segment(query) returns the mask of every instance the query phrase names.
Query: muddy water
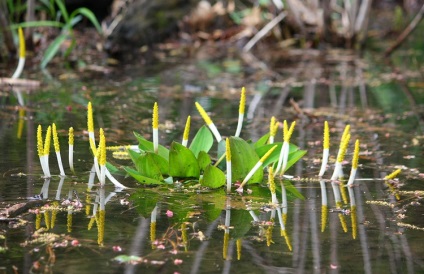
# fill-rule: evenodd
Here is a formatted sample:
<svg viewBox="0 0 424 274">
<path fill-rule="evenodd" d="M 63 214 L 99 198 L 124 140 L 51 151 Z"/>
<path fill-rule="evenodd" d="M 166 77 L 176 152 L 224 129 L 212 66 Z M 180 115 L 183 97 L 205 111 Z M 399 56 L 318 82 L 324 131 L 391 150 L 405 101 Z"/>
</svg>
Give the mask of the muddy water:
<svg viewBox="0 0 424 274">
<path fill-rule="evenodd" d="M 421 273 L 424 269 L 424 250 L 421 244 L 424 211 L 421 204 L 423 175 L 422 69 L 411 63 L 397 64 L 403 73 L 394 74 L 393 69 L 370 58 L 359 59 L 348 54 L 329 53 L 323 57 L 315 52 L 304 52 L 301 58 L 293 52 L 291 58 L 275 57 L 273 69 L 245 65 L 246 56 L 214 60 L 186 60 L 169 64 L 165 69 L 131 66 L 105 75 L 96 73 L 62 74 L 59 81 L 46 81 L 42 87 L 24 96 L 25 106 L 21 109 L 15 97 L 2 97 L 0 113 L 0 174 L 0 205 L 13 213 L 7 219 L 0 219 L 0 272 L 11 273 L 15 267 L 19 273 L 35 272 L 62 273 L 232 273 L 244 271 L 248 273 Z M 289 182 L 304 196 L 302 200 L 290 194 L 287 208 L 286 237 L 281 236 L 278 210 L 270 206 L 265 186 L 252 188 L 252 194 L 226 196 L 222 190 L 210 191 L 183 184 L 169 189 L 139 186 L 131 177 L 114 176 L 130 189 L 116 190 L 110 182 L 105 189 L 99 189 L 97 179 L 91 180 L 93 159 L 89 150 L 86 120 L 86 104 L 91 101 L 94 108 L 95 129 L 104 128 L 108 145 L 135 144 L 134 130 L 149 139 L 153 103 L 158 101 L 160 121 L 160 144 L 168 145 L 174 140 L 180 141 L 187 114 L 192 116 L 192 136 L 203 123 L 194 106 L 196 100 L 205 107 L 224 136 L 233 136 L 237 122 L 240 87 L 245 85 L 248 92 L 245 123 L 241 136 L 245 139 L 256 140 L 268 131 L 269 120 L 274 114 L 279 120 L 298 121 L 292 142 L 309 153 L 287 172 L 295 178 Z M 322 189 L 317 179 L 322 153 L 322 130 L 324 121 L 329 121 L 331 138 L 330 163 L 324 178 L 330 179 L 344 125 L 350 124 L 352 139 L 344 165 L 344 173 L 349 176 L 354 140 L 360 139 L 361 149 L 357 178 L 353 192 L 356 203 L 356 221 L 349 203 L 343 205 L 342 210 L 336 209 L 331 184 L 327 181 Z M 44 180 L 37 153 L 36 130 L 39 123 L 45 129 L 53 122 L 58 126 L 62 157 L 67 177 L 61 180 L 54 153 L 50 152 L 51 180 Z M 71 125 L 75 130 L 74 174 L 69 170 L 67 132 Z M 389 182 L 381 179 L 400 167 L 402 171 L 396 180 Z M 118 167 L 131 164 L 128 160 L 117 159 L 108 154 L 108 160 Z M 328 210 L 326 218 L 322 208 L 322 190 L 328 194 Z M 21 204 L 21 212 L 15 212 L 11 205 Z"/>
</svg>

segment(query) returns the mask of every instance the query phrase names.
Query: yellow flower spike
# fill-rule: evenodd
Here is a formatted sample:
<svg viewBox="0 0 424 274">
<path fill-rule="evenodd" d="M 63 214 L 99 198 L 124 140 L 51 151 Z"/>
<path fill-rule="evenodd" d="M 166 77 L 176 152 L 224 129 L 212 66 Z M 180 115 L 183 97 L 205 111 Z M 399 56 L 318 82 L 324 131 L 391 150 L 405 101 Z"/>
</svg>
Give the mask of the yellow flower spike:
<svg viewBox="0 0 424 274">
<path fill-rule="evenodd" d="M 278 129 L 278 122 L 277 122 L 275 117 L 273 116 L 272 115 L 270 122 L 270 132 L 269 143 L 272 144 L 274 143 L 274 139 L 277 131 Z"/>
<path fill-rule="evenodd" d="M 60 152 L 60 148 L 58 136 L 57 129 L 55 123 L 53 123 L 52 126 L 53 140 L 55 152 Z"/>
<path fill-rule="evenodd" d="M 154 152 L 157 153 L 158 153 L 159 136 L 158 136 L 159 114 L 158 106 L 157 102 L 154 103 L 153 112 L 152 122 L 153 134 L 153 142 Z"/>
<path fill-rule="evenodd" d="M 242 239 L 240 238 L 236 240 L 237 256 L 237 260 L 240 260 L 241 259 L 242 243 Z"/>
<path fill-rule="evenodd" d="M 94 138 L 94 123 L 92 105 L 90 101 L 87 106 L 87 125 L 89 134 L 92 133 Z M 90 137 L 91 139 L 91 136 Z"/>
<path fill-rule="evenodd" d="M 231 158 L 231 154 L 230 139 L 228 138 L 226 138 L 226 162 L 227 170 L 226 174 L 227 184 L 227 193 L 229 193 L 231 192 L 232 178 L 232 169 Z"/>
<path fill-rule="evenodd" d="M 326 227 L 327 220 L 328 214 L 328 206 L 326 205 L 322 205 L 321 210 L 322 210 L 321 215 L 321 232 L 324 232 Z"/>
<path fill-rule="evenodd" d="M 195 104 L 195 105 L 202 118 L 203 118 L 206 124 L 212 132 L 216 139 L 218 143 L 222 140 L 222 138 L 219 132 L 209 116 L 203 108 L 197 101 Z"/>
<path fill-rule="evenodd" d="M 38 125 L 37 132 L 37 148 L 39 157 L 42 157 L 44 154 L 43 142 L 42 137 L 42 126 L 40 125 Z"/>
<path fill-rule="evenodd" d="M 100 129 L 100 133 L 99 148 L 100 152 L 99 163 L 101 165 L 106 165 L 106 143 L 105 138 L 104 131 L 101 127 Z"/>
<path fill-rule="evenodd" d="M 286 213 L 283 213 L 282 217 L 283 221 L 283 224 L 286 225 L 287 221 L 287 217 L 288 217 Z"/>
<path fill-rule="evenodd" d="M 356 239 L 357 233 L 357 221 L 356 206 L 351 206 L 351 215 L 352 231 L 352 235 L 353 239 Z"/>
<path fill-rule="evenodd" d="M 159 121 L 159 116 L 158 105 L 156 101 L 154 104 L 153 110 L 153 114 L 152 125 L 153 129 L 158 129 Z"/>
<path fill-rule="evenodd" d="M 104 131 L 101 127 L 100 129 L 100 134 L 98 158 L 99 158 L 100 172 L 100 182 L 101 186 L 104 186 L 105 184 L 106 168 L 106 142 L 105 138 Z"/>
<path fill-rule="evenodd" d="M 390 174 L 386 176 L 385 177 L 384 179 L 386 180 L 390 180 L 395 178 L 401 173 L 401 169 L 398 169 L 396 170 Z"/>
<path fill-rule="evenodd" d="M 18 30 L 19 42 L 19 57 L 21 58 L 25 58 L 26 52 L 26 48 L 24 34 L 22 29 L 21 26 Z"/>
<path fill-rule="evenodd" d="M 269 187 L 271 194 L 272 203 L 277 204 L 278 202 L 276 195 L 276 188 L 274 174 L 273 167 L 271 166 L 269 166 L 268 171 L 268 181 Z"/>
<path fill-rule="evenodd" d="M 360 150 L 359 144 L 359 140 L 356 140 L 355 144 L 354 153 L 352 161 L 352 168 L 353 168 L 357 169 L 358 167 L 359 155 L 359 148 Z"/>
<path fill-rule="evenodd" d="M 74 145 L 74 131 L 73 127 L 70 127 L 69 130 L 68 136 L 69 136 L 68 140 L 69 146 L 68 144 L 69 148 L 68 161 L 69 162 L 70 170 L 74 173 L 73 157 Z"/>
<path fill-rule="evenodd" d="M 20 28 L 18 29 L 19 47 L 19 62 L 17 67 L 13 75 L 12 74 L 12 79 L 16 79 L 19 78 L 23 70 L 25 63 L 25 41 L 23 32 L 22 28 Z"/>
<path fill-rule="evenodd" d="M 49 155 L 50 151 L 51 137 L 51 126 L 49 126 L 46 133 L 45 140 L 43 148 L 44 148 L 44 155 Z"/>
<path fill-rule="evenodd" d="M 105 221 L 105 210 L 99 210 L 99 214 L 98 229 L 98 244 L 101 246 L 103 246 L 104 239 Z"/>
<path fill-rule="evenodd" d="M 349 133 L 350 129 L 350 125 L 348 125 L 350 124 L 346 125 L 344 131 L 342 135 L 341 142 L 343 142 L 343 141 L 347 136 Z"/>
<path fill-rule="evenodd" d="M 227 259 L 228 250 L 229 240 L 229 234 L 228 232 L 224 232 L 223 250 L 223 259 Z"/>
<path fill-rule="evenodd" d="M 244 118 L 245 108 L 246 97 L 245 94 L 245 88 L 243 87 L 241 91 L 241 94 L 239 108 L 239 114 L 237 127 L 235 135 L 237 138 L 240 135 Z"/>
<path fill-rule="evenodd" d="M 352 187 L 356 174 L 358 166 L 359 156 L 359 140 L 356 140 L 355 143 L 354 153 L 353 155 L 352 162 L 352 166 L 347 186 Z"/>
<path fill-rule="evenodd" d="M 291 124 L 290 128 L 288 129 L 287 133 L 284 134 L 284 141 L 289 143 L 290 141 L 290 139 L 293 133 L 295 125 L 296 125 L 296 121 L 293 121 Z"/>
<path fill-rule="evenodd" d="M 340 147 L 340 154 L 338 155 L 337 162 L 342 163 L 343 161 L 347 150 L 348 144 L 350 140 L 350 134 L 347 134 L 343 140 L 342 141 Z"/>
<path fill-rule="evenodd" d="M 282 236 L 285 238 L 286 244 L 289 250 L 292 251 L 292 247 L 289 236 L 288 236 L 286 231 L 284 230 L 282 231 L 281 232 Z"/>
<path fill-rule="evenodd" d="M 279 145 L 274 145 L 269 151 L 262 156 L 262 157 L 250 171 L 240 185 L 238 189 L 238 191 L 242 191 L 243 186 L 247 183 L 257 170 L 261 167 L 264 162 L 272 153 L 277 147 Z"/>
<path fill-rule="evenodd" d="M 49 126 L 47 130 L 44 143 L 42 147 L 43 149 L 43 154 L 40 158 L 41 163 L 43 168 L 43 170 L 45 177 L 50 177 L 49 161 L 49 157 L 51 140 L 51 126 Z"/>
<path fill-rule="evenodd" d="M 182 145 L 186 147 L 188 143 L 189 136 L 190 130 L 191 116 L 188 116 L 186 122 L 184 131 L 183 136 Z"/>
<path fill-rule="evenodd" d="M 245 87 L 242 87 L 240 101 L 239 108 L 239 112 L 240 114 L 244 114 L 245 112 L 246 95 L 245 97 L 246 90 L 245 92 Z"/>
<path fill-rule="evenodd" d="M 324 137 L 323 148 L 325 149 L 329 149 L 330 145 L 330 141 L 329 126 L 327 121 L 325 121 L 324 126 Z"/>
</svg>

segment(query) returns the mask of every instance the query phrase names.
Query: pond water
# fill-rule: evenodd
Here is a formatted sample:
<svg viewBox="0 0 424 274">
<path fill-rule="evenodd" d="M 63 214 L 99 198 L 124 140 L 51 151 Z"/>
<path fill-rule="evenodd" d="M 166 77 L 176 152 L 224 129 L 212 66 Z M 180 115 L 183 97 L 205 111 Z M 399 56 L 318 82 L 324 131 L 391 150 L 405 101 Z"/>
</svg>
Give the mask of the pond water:
<svg viewBox="0 0 424 274">
<path fill-rule="evenodd" d="M 423 68 L 419 65 L 424 56 L 404 51 L 394 58 L 393 67 L 375 60 L 371 54 L 360 58 L 350 53 L 304 51 L 273 55 L 273 60 L 266 60 L 272 69 L 257 61 L 255 67 L 249 63 L 252 57 L 230 51 L 222 59 L 208 59 L 206 50 L 193 59 L 170 59 L 161 67 L 128 65 L 102 73 L 90 71 L 62 73 L 28 94 L 24 91 L 25 107 L 19 107 L 19 101 L 10 93 L 2 92 L 0 114 L 0 206 L 3 214 L 0 218 L 0 273 L 221 273 L 422 273 L 424 269 L 422 238 L 424 234 L 423 208 L 421 198 L 423 194 Z M 211 116 L 223 136 L 233 135 L 237 124 L 240 90 L 243 85 L 247 91 L 246 119 L 241 135 L 245 140 L 256 140 L 268 131 L 269 120 L 272 115 L 279 120 L 298 121 L 291 141 L 308 153 L 286 173 L 295 177 L 285 181 L 299 192 L 289 191 L 285 227 L 286 237 L 282 236 L 279 215 L 282 209 L 273 207 L 265 183 L 250 187 L 252 193 L 226 195 L 224 189 L 207 190 L 190 183 L 179 183 L 171 187 L 146 187 L 137 183 L 132 177 L 114 176 L 129 189 L 118 190 L 108 181 L 105 188 L 99 188 L 90 171 L 94 161 L 88 143 L 86 107 L 89 101 L 93 103 L 96 133 L 100 127 L 104 129 L 108 146 L 137 144 L 134 131 L 148 139 L 152 138 L 151 121 L 153 104 L 158 101 L 160 143 L 168 147 L 173 140 L 180 141 L 187 115 L 192 115 L 192 137 L 204 123 L 193 104 L 198 101 Z M 355 215 L 349 203 L 336 210 L 331 184 L 327 180 L 323 185 L 328 197 L 327 218 L 322 209 L 322 189 L 317 176 L 321 165 L 323 126 L 325 120 L 329 122 L 331 139 L 329 168 L 323 178 L 331 177 L 342 131 L 347 124 L 351 125 L 351 140 L 344 165 L 345 175 L 350 173 L 354 139 L 359 139 L 361 144 L 358 172 L 352 189 L 356 204 Z M 44 179 L 37 153 L 36 127 L 41 124 L 44 132 L 52 122 L 57 124 L 66 177 L 61 179 L 54 153 L 49 154 L 52 178 Z M 75 129 L 74 175 L 69 169 L 67 137 L 69 126 Z M 108 152 L 108 161 L 118 167 L 132 165 L 129 160 L 115 158 Z M 396 169 L 403 170 L 395 181 L 382 180 Z M 6 218 L 4 208 L 12 212 L 17 203 L 22 211 Z M 24 77 L 40 79 L 45 76 L 27 73 Z"/>
</svg>

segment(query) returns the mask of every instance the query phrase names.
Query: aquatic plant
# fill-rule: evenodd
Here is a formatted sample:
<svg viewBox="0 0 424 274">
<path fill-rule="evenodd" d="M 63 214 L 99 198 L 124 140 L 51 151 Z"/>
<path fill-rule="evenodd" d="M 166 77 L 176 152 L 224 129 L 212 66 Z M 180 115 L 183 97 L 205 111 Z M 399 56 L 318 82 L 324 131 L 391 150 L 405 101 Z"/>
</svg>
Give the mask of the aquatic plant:
<svg viewBox="0 0 424 274">
<path fill-rule="evenodd" d="M 71 43 L 64 54 L 65 58 L 69 56 L 76 44 L 76 40 L 73 29 L 84 17 L 90 21 L 99 33 L 102 33 L 102 29 L 96 17 L 92 11 L 87 8 L 83 7 L 76 9 L 70 13 L 68 11 L 63 0 L 55 0 L 53 1 L 48 1 L 45 3 L 50 14 L 56 20 L 44 20 L 21 22 L 23 23 L 12 24 L 12 28 L 27 28 L 33 27 L 37 28 L 42 27 L 51 27 L 60 28 L 61 32 L 49 45 L 45 51 L 40 66 L 44 69 L 48 64 L 58 53 L 62 45 L 70 38 Z M 57 6 L 58 10 L 55 10 Z"/>
</svg>

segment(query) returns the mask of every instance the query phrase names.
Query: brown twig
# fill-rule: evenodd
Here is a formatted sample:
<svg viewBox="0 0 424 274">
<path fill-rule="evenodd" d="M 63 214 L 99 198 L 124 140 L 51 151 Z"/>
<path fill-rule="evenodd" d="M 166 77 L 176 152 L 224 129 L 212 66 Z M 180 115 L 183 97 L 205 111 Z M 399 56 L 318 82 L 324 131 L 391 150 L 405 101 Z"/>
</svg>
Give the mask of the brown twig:
<svg viewBox="0 0 424 274">
<path fill-rule="evenodd" d="M 397 49 L 412 32 L 417 26 L 419 22 L 423 19 L 424 13 L 424 3 L 423 5 L 417 14 L 407 27 L 404 30 L 397 39 L 394 44 L 387 49 L 384 54 L 385 57 L 389 57 L 393 51 Z"/>
</svg>

